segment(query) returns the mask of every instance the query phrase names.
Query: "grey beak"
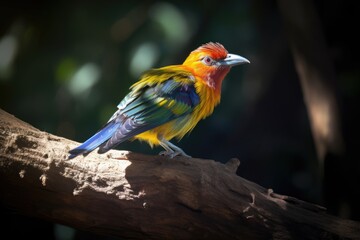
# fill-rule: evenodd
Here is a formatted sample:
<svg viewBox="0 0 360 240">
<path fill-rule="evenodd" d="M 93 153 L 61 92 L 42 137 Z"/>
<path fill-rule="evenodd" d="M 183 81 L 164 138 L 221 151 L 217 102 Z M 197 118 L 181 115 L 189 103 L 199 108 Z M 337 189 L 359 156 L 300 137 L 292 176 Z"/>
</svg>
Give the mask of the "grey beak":
<svg viewBox="0 0 360 240">
<path fill-rule="evenodd" d="M 219 64 L 220 65 L 233 67 L 232 66 L 243 64 L 249 63 L 251 62 L 247 59 L 241 56 L 234 54 L 228 54 L 226 58 L 218 62 Z"/>
</svg>

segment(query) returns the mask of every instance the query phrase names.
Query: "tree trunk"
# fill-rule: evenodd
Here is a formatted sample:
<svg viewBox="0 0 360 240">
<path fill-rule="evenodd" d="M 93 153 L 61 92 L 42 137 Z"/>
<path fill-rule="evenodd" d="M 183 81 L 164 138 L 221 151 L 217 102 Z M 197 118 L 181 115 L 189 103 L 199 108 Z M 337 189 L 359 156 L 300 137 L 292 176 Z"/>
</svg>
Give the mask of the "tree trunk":
<svg viewBox="0 0 360 240">
<path fill-rule="evenodd" d="M 162 156 L 150 156 L 124 151 L 111 151 L 107 154 L 99 155 L 95 153 L 67 160 L 67 151 L 77 145 L 77 143 L 36 129 L 0 109 L 0 191 L 2 204 L 15 209 L 21 214 L 33 216 L 99 234 L 130 239 L 317 239 L 360 238 L 360 226 L 358 222 L 342 219 L 327 214 L 323 207 L 302 201 L 291 197 L 280 195 L 244 179 L 234 174 L 239 165 L 238 159 L 231 159 L 226 165 L 210 160 L 178 157 L 172 160 Z"/>
<path fill-rule="evenodd" d="M 321 26 L 312 0 L 297 0 L 293 1 L 283 0 L 278 0 L 279 9 L 283 19 L 285 29 L 292 52 L 295 65 L 303 91 L 305 103 L 308 113 L 319 161 L 323 161 L 328 154 L 342 155 L 344 145 L 341 127 L 336 81 L 336 76 L 332 62 L 329 57 Z"/>
<path fill-rule="evenodd" d="M 357 187 L 344 192 L 344 186 L 352 185 L 352 181 L 347 177 L 358 173 L 353 170 L 357 167 L 347 159 L 341 122 L 340 100 L 336 80 L 336 76 L 333 64 L 328 52 L 325 39 L 319 18 L 313 0 L 297 0 L 293 1 L 283 0 L 278 0 L 279 9 L 283 19 L 284 26 L 292 53 L 295 65 L 301 84 L 308 115 L 319 163 L 320 182 L 322 183 L 323 199 L 331 213 L 345 217 L 358 216 L 359 212 L 355 212 L 358 204 L 350 199 L 352 195 L 359 196 L 359 191 Z M 343 211 L 344 206 L 348 206 L 349 211 Z"/>
</svg>

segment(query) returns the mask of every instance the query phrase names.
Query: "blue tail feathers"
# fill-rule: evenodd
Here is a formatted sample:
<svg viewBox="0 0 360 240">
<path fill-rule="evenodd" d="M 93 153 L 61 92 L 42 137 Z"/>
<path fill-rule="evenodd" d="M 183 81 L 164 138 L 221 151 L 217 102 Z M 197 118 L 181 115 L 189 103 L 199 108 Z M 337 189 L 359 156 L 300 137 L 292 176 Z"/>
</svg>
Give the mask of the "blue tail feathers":
<svg viewBox="0 0 360 240">
<path fill-rule="evenodd" d="M 69 151 L 70 155 L 67 159 L 71 159 L 81 154 L 85 154 L 89 153 L 102 144 L 111 138 L 113 134 L 114 134 L 121 124 L 119 122 L 111 121 L 106 124 L 103 128 L 82 144 L 76 148 L 73 149 Z"/>
</svg>

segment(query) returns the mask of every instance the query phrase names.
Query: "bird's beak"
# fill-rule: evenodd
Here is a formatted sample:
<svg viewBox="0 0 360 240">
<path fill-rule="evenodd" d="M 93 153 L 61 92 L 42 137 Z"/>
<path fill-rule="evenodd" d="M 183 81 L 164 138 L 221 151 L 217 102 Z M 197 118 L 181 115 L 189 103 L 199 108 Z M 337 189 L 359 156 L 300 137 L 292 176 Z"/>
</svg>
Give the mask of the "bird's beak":
<svg viewBox="0 0 360 240">
<path fill-rule="evenodd" d="M 247 59 L 241 56 L 234 54 L 227 54 L 227 57 L 225 59 L 218 61 L 219 65 L 224 66 L 229 66 L 231 67 L 237 65 L 248 63 L 250 63 L 251 62 Z"/>
</svg>

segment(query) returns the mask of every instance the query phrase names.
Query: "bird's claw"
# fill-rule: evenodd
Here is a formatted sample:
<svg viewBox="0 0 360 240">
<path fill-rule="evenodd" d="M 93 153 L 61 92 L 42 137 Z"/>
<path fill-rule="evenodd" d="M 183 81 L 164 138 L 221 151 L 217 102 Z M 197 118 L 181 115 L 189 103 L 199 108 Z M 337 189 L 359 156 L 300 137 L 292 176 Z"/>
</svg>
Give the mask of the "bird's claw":
<svg viewBox="0 0 360 240">
<path fill-rule="evenodd" d="M 166 151 L 162 151 L 158 154 L 164 156 L 171 158 L 173 158 L 177 156 L 182 156 L 190 158 L 192 157 L 188 155 L 184 152 L 180 152 L 172 151 L 174 152 Z"/>
</svg>

